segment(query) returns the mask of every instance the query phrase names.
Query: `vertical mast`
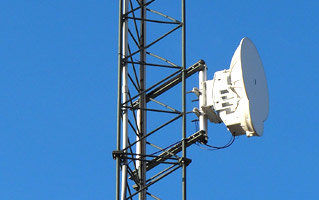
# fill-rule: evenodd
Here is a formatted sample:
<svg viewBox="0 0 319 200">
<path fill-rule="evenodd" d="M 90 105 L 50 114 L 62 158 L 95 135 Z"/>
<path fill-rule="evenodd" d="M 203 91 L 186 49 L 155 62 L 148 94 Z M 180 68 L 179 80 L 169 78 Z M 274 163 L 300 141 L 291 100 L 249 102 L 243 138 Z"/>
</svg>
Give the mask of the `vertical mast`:
<svg viewBox="0 0 319 200">
<path fill-rule="evenodd" d="M 121 103 L 121 99 L 122 95 L 121 96 L 122 90 L 122 52 L 123 32 L 123 20 L 122 22 L 123 16 L 123 1 L 119 0 L 119 16 L 118 45 L 118 80 L 117 107 L 117 136 L 116 151 L 120 151 L 121 147 L 121 117 L 122 113 L 121 108 L 122 107 Z M 116 200 L 120 200 L 120 173 L 121 161 L 119 157 L 116 157 Z"/>
<path fill-rule="evenodd" d="M 146 133 L 146 126 L 147 122 L 146 115 L 146 99 L 144 91 L 146 86 L 146 76 L 145 67 L 144 63 L 146 63 L 146 52 L 145 48 L 146 44 L 146 9 L 145 0 L 139 0 L 139 4 L 141 5 L 140 14 L 140 30 L 139 43 L 140 57 L 139 80 L 139 86 L 140 84 L 139 93 L 140 93 L 139 98 L 139 108 L 137 111 L 137 121 L 139 133 L 136 138 L 137 142 L 136 147 L 137 158 L 142 160 L 136 160 L 136 166 L 138 171 L 139 183 L 139 188 L 145 187 L 146 183 L 146 162 L 140 161 L 146 159 L 142 156 L 146 154 L 146 139 L 141 139 Z M 139 200 L 146 200 L 146 190 L 139 191 Z"/>
<path fill-rule="evenodd" d="M 181 51 L 182 57 L 182 107 L 182 111 L 183 115 L 182 120 L 182 200 L 186 200 L 186 190 L 187 192 L 186 185 L 186 169 L 187 165 L 185 161 L 183 159 L 187 158 L 186 157 L 186 129 L 186 12 L 185 14 L 186 10 L 185 0 L 182 0 L 181 4 L 182 10 L 182 17 L 181 15 L 182 21 L 182 53 Z"/>
<path fill-rule="evenodd" d="M 127 102 L 129 97 L 128 90 L 128 68 L 127 59 L 126 57 L 128 53 L 128 21 L 126 18 L 123 22 L 122 33 L 122 85 L 122 107 L 123 105 L 122 112 L 122 148 L 124 148 L 125 149 L 128 145 L 128 115 Z M 123 160 L 122 170 L 121 193 L 122 200 L 125 200 L 127 183 L 127 159 Z M 128 1 L 130 0 L 124 0 L 123 10 L 121 11 L 125 14 L 128 10 Z M 123 151 L 127 153 L 127 150 Z"/>
<path fill-rule="evenodd" d="M 186 69 L 186 37 L 185 14 L 185 0 L 167 2 L 152 0 L 119 0 L 119 14 L 118 89 L 117 142 L 113 156 L 116 160 L 116 200 L 131 200 L 135 199 L 146 200 L 148 196 L 153 199 L 161 199 L 163 195 L 167 195 L 167 191 L 158 192 L 159 187 L 154 194 L 152 189 L 155 184 L 177 170 L 182 169 L 182 199 L 186 200 L 186 167 L 192 161 L 186 157 L 186 148 L 204 138 L 200 131 L 186 138 L 186 78 L 203 69 L 202 63 L 198 62 Z M 168 93 L 177 85 L 182 85 L 181 92 Z M 172 16 L 180 14 L 178 10 L 181 3 L 181 19 L 176 19 Z M 171 189 L 175 192 L 178 185 L 173 184 Z M 146 23 L 152 28 L 146 32 Z M 162 12 L 171 12 L 167 14 Z"/>
</svg>

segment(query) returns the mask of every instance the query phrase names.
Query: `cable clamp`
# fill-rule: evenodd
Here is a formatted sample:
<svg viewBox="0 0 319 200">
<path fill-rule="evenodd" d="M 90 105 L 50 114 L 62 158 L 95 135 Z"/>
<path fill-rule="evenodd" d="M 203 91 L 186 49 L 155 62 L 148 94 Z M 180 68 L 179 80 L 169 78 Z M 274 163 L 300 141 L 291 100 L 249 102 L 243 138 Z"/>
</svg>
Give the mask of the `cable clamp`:
<svg viewBox="0 0 319 200">
<path fill-rule="evenodd" d="M 192 161 L 192 160 L 188 158 L 183 157 L 179 159 L 179 163 L 181 164 L 185 164 L 187 167 Z"/>
<path fill-rule="evenodd" d="M 120 150 L 116 150 L 112 152 L 113 159 L 120 158 L 120 159 L 124 157 L 124 152 Z"/>
</svg>

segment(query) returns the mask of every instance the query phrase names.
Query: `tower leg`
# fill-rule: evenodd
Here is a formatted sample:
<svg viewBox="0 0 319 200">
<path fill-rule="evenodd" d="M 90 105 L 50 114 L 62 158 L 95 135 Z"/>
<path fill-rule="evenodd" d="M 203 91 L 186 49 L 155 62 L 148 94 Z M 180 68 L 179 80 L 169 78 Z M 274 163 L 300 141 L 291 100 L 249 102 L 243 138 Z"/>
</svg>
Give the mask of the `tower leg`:
<svg viewBox="0 0 319 200">
<path fill-rule="evenodd" d="M 146 50 L 144 49 L 146 45 L 146 21 L 142 20 L 146 18 L 146 11 L 145 0 L 139 0 L 140 5 L 145 5 L 141 7 L 140 18 L 141 18 L 140 25 L 140 38 L 139 42 L 140 54 L 140 63 L 139 83 L 140 87 L 139 90 L 140 94 L 139 101 L 139 108 L 137 112 L 137 121 L 139 133 L 137 137 L 137 141 L 146 134 L 146 126 L 147 122 L 146 115 L 146 95 L 144 92 L 146 85 L 146 69 L 144 63 L 146 63 Z M 146 163 L 139 160 L 137 160 L 136 165 L 138 171 L 139 183 L 139 187 L 141 188 L 145 187 L 146 183 Z M 146 154 L 146 139 L 143 139 L 136 143 L 136 150 L 137 154 L 144 155 Z M 139 200 L 146 200 L 146 189 L 139 192 Z M 137 158 L 144 159 L 143 156 L 137 156 Z"/>
</svg>

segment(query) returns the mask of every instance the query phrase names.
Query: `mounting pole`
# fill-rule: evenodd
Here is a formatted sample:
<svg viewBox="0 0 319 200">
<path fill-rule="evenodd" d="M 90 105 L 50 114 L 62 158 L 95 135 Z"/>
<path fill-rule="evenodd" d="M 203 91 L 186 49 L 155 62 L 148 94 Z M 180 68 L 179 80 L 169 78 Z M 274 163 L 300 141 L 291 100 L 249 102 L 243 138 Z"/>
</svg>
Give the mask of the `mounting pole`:
<svg viewBox="0 0 319 200">
<path fill-rule="evenodd" d="M 205 113 L 203 112 L 202 107 L 205 106 L 206 106 L 206 86 L 205 82 L 207 79 L 207 68 L 205 64 L 205 67 L 200 71 L 199 72 L 199 93 L 200 91 L 199 100 L 199 108 L 200 112 L 199 121 L 199 130 L 201 131 L 205 131 L 206 136 L 207 134 L 207 117 Z"/>
</svg>

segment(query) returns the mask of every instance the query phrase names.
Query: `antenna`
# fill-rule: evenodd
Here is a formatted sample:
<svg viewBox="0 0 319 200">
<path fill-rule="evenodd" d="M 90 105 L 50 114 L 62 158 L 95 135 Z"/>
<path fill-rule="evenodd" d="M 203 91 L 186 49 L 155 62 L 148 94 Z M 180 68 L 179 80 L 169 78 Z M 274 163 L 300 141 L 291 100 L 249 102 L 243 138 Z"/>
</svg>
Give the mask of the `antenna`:
<svg viewBox="0 0 319 200">
<path fill-rule="evenodd" d="M 232 58 L 229 70 L 216 71 L 213 79 L 200 83 L 206 87 L 203 91 L 207 103 L 201 106 L 204 117 L 205 115 L 211 122 L 218 123 L 223 122 L 231 133 L 235 136 L 246 134 L 247 137 L 256 136 L 261 136 L 263 133 L 263 125 L 265 120 L 267 119 L 269 107 L 269 101 L 267 83 L 262 63 L 257 50 L 255 46 L 251 40 L 245 37 L 241 41 Z M 207 120 L 203 118 L 202 121 Z"/>
</svg>

